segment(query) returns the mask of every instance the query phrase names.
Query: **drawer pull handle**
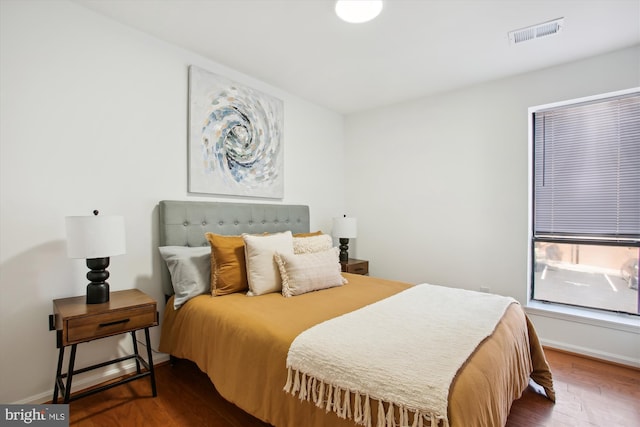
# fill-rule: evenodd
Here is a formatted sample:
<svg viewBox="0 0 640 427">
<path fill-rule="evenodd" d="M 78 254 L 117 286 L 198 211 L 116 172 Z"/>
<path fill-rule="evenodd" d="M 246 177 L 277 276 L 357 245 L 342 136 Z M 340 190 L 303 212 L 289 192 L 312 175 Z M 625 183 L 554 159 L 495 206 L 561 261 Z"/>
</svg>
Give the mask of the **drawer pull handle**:
<svg viewBox="0 0 640 427">
<path fill-rule="evenodd" d="M 124 319 L 111 322 L 99 324 L 99 327 L 104 327 L 111 326 L 119 324 L 123 324 L 129 322 L 130 319 L 128 318 Z"/>
</svg>

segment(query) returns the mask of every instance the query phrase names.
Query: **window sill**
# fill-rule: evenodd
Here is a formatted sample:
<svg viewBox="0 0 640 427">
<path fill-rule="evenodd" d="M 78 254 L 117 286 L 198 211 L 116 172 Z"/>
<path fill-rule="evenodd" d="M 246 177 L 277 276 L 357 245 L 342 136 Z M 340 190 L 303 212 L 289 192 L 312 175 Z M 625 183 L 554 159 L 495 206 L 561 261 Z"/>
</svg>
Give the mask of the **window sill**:
<svg viewBox="0 0 640 427">
<path fill-rule="evenodd" d="M 558 319 L 572 322 L 585 324 L 632 333 L 640 335 L 640 317 L 625 314 L 601 312 L 584 308 L 572 307 L 551 303 L 546 303 L 532 300 L 527 303 L 525 310 L 528 314 Z"/>
</svg>

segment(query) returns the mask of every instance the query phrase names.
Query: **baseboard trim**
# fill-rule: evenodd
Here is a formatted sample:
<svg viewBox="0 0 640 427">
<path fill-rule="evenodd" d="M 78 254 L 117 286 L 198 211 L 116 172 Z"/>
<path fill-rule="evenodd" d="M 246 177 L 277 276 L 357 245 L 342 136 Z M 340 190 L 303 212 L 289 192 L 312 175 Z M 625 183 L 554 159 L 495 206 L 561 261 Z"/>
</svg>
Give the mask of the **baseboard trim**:
<svg viewBox="0 0 640 427">
<path fill-rule="evenodd" d="M 545 347 L 548 347 L 576 355 L 604 361 L 632 368 L 640 369 L 640 359 L 631 358 L 611 353 L 596 350 L 589 348 L 573 345 L 551 340 L 540 339 L 541 344 Z"/>
<path fill-rule="evenodd" d="M 72 393 L 90 388 L 100 384 L 134 372 L 136 369 L 135 361 L 131 361 L 124 364 L 116 365 L 104 371 L 99 372 L 98 370 L 93 374 L 82 374 L 73 377 Z M 26 398 L 19 401 L 13 402 L 13 404 L 43 404 L 50 403 L 53 395 L 53 387 L 46 391 Z M 169 354 L 158 353 L 154 355 L 154 366 L 169 362 Z M 55 377 L 55 372 L 52 372 L 52 378 Z"/>
</svg>

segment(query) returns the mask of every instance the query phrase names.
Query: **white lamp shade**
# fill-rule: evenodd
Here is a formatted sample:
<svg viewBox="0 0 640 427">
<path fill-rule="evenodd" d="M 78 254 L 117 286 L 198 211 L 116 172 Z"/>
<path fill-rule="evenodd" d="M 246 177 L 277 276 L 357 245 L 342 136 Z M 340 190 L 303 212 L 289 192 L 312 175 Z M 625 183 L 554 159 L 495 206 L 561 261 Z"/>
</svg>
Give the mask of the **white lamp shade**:
<svg viewBox="0 0 640 427">
<path fill-rule="evenodd" d="M 356 218 L 348 217 L 338 217 L 333 219 L 333 226 L 332 233 L 334 237 L 341 238 L 357 238 L 357 222 Z"/>
<path fill-rule="evenodd" d="M 94 215 L 90 216 L 72 216 L 66 217 L 67 242 L 67 253 L 69 258 L 83 258 L 87 259 L 96 258 L 102 258 L 124 254 L 126 251 L 126 246 L 124 217 L 120 216 L 113 216 Z"/>
</svg>

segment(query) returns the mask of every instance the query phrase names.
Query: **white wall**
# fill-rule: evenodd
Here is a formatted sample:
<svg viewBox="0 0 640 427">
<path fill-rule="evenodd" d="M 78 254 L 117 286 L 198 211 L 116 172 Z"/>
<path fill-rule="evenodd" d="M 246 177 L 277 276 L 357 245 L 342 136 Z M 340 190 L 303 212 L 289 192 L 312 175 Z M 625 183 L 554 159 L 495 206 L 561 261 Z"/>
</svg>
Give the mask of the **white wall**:
<svg viewBox="0 0 640 427">
<path fill-rule="evenodd" d="M 528 147 L 527 134 L 527 109 L 531 106 L 640 86 L 640 46 L 595 58 L 424 98 L 413 101 L 348 116 L 345 120 L 347 181 L 346 205 L 348 213 L 358 218 L 357 257 L 370 260 L 371 275 L 403 280 L 415 283 L 426 282 L 476 290 L 487 286 L 492 292 L 512 296 L 524 303 L 527 296 Z M 543 339 L 550 344 L 614 360 L 640 365 L 640 337 L 637 333 L 620 331 L 533 315 L 533 319 Z"/>
<path fill-rule="evenodd" d="M 82 215 L 98 209 L 105 214 L 124 214 L 127 227 L 127 254 L 111 259 L 111 290 L 137 287 L 163 302 L 160 281 L 160 262 L 157 250 L 157 202 L 162 199 L 227 200 L 231 198 L 197 197 L 187 194 L 187 67 L 191 63 L 281 98 L 285 107 L 285 196 L 282 201 L 265 199 L 244 201 L 308 204 L 311 210 L 311 228 L 330 231 L 332 217 L 344 211 L 343 178 L 335 172 L 343 169 L 343 120 L 342 116 L 199 56 L 164 43 L 109 20 L 68 1 L 0 1 L 0 253 L 0 403 L 43 402 L 51 398 L 57 358 L 55 333 L 48 331 L 48 316 L 52 310 L 52 299 L 84 294 L 86 285 L 84 261 L 66 258 L 64 216 Z M 80 345 L 78 349 L 78 367 L 130 351 L 130 339 L 118 337 Z M 73 382 L 79 389 L 98 378 L 80 376 Z M 153 346 L 157 347 L 160 328 L 152 328 Z"/>
</svg>

